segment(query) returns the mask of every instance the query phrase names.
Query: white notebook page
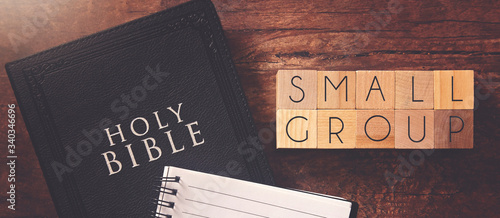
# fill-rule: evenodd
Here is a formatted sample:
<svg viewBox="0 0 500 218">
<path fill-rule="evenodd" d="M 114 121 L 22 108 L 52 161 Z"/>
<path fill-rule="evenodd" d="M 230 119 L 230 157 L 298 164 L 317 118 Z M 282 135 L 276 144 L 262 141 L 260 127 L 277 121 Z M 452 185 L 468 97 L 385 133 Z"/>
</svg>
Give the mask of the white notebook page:
<svg viewBox="0 0 500 218">
<path fill-rule="evenodd" d="M 209 174 L 173 167 L 165 167 L 164 173 L 163 177 L 171 177 L 180 176 L 179 182 L 162 182 L 161 186 L 178 190 L 176 195 L 173 195 L 160 192 L 159 196 L 159 200 L 171 202 L 175 203 L 173 208 L 164 207 L 158 206 L 156 212 L 163 214 L 168 214 L 175 218 L 185 217 L 190 218 L 210 217 L 247 218 L 257 218 L 261 217 L 278 218 L 291 218 L 295 217 L 306 218 L 334 217 L 345 218 L 349 217 L 351 206 L 350 202 L 321 195 L 312 194 L 265 185 Z"/>
</svg>

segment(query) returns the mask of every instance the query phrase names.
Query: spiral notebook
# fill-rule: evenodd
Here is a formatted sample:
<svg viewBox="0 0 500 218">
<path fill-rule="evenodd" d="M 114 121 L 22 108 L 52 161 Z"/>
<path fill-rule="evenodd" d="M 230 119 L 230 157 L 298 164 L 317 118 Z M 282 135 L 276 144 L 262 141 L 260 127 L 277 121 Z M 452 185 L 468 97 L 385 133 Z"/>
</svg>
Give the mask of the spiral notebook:
<svg viewBox="0 0 500 218">
<path fill-rule="evenodd" d="M 226 217 L 252 218 L 265 217 L 273 218 L 284 217 L 290 218 L 294 217 L 307 218 L 333 217 L 346 218 L 350 216 L 352 203 L 344 199 L 336 197 L 308 192 L 285 189 L 241 180 L 188 170 L 175 167 L 166 166 L 160 184 L 157 188 L 160 195 L 155 201 L 157 207 L 153 217 L 173 218 Z"/>
</svg>

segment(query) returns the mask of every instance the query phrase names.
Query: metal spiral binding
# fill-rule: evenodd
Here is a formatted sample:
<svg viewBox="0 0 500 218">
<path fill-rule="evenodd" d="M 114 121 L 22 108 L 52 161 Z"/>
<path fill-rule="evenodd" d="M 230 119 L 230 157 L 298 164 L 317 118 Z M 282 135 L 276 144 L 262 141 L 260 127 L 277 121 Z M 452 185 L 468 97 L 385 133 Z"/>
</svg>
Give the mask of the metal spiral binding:
<svg viewBox="0 0 500 218">
<path fill-rule="evenodd" d="M 175 202 L 166 201 L 158 199 L 159 198 L 154 198 L 153 200 L 155 205 L 159 206 L 161 212 L 161 208 L 165 207 L 168 208 L 174 208 Z M 176 196 L 178 191 L 177 189 L 173 189 L 160 186 L 155 186 L 155 190 L 158 192 Z M 161 182 L 177 182 L 177 184 L 180 180 L 180 176 L 174 176 L 176 177 L 162 177 L 156 178 Z M 151 211 L 152 213 L 152 217 L 163 218 L 172 218 L 172 215 L 159 212 L 158 212 L 158 208 L 156 211 Z"/>
</svg>

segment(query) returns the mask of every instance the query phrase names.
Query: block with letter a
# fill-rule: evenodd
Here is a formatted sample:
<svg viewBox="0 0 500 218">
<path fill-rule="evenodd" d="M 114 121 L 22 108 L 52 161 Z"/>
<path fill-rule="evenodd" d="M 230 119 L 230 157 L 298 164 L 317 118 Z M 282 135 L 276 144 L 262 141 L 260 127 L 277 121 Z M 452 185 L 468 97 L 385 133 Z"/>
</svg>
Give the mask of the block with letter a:
<svg viewBox="0 0 500 218">
<path fill-rule="evenodd" d="M 356 109 L 394 109 L 394 91 L 395 75 L 394 71 L 356 71 Z"/>
</svg>

